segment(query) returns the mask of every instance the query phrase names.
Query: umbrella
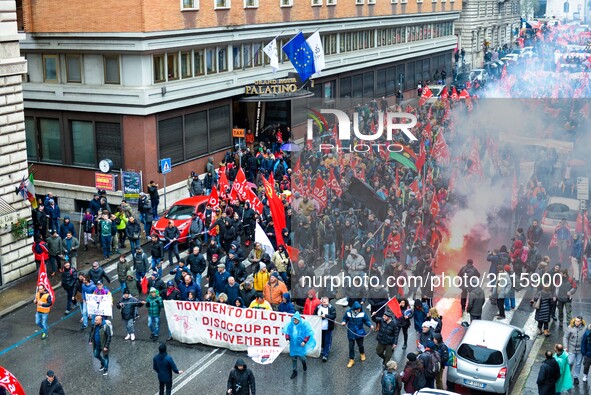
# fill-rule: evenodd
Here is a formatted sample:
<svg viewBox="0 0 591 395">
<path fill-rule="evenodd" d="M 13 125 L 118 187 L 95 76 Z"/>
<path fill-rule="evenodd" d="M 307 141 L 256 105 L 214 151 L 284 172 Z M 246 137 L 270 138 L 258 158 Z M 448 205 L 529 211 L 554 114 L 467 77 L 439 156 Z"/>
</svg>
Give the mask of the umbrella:
<svg viewBox="0 0 591 395">
<path fill-rule="evenodd" d="M 283 144 L 280 149 L 283 151 L 289 152 L 300 151 L 301 149 L 297 144 L 289 142 L 290 143 Z"/>
</svg>

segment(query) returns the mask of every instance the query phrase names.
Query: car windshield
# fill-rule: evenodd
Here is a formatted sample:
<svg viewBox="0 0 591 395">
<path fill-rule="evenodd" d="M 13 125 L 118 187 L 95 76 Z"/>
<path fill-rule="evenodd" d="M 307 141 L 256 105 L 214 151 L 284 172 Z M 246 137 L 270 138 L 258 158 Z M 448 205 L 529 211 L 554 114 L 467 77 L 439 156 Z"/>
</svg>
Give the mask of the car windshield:
<svg viewBox="0 0 591 395">
<path fill-rule="evenodd" d="M 550 219 L 559 220 L 564 218 L 568 221 L 576 221 L 578 215 L 578 211 L 570 209 L 566 204 L 560 203 L 552 203 L 547 206 L 546 211 L 546 217 Z"/>
<path fill-rule="evenodd" d="M 458 351 L 458 355 L 463 358 L 475 363 L 483 365 L 501 365 L 503 362 L 503 355 L 500 351 L 488 348 L 483 346 L 473 345 L 468 344 L 464 343 L 459 347 Z"/>
<path fill-rule="evenodd" d="M 441 90 L 440 88 L 434 87 L 430 87 L 431 93 L 432 91 L 433 96 L 437 97 Z"/>
<path fill-rule="evenodd" d="M 469 80 L 469 73 L 462 73 L 457 75 L 456 81 L 460 82 Z"/>
<path fill-rule="evenodd" d="M 186 220 L 191 219 L 192 215 L 195 211 L 195 207 L 191 206 L 186 206 L 176 205 L 172 206 L 168 213 L 166 214 L 165 218 L 173 220 Z"/>
</svg>

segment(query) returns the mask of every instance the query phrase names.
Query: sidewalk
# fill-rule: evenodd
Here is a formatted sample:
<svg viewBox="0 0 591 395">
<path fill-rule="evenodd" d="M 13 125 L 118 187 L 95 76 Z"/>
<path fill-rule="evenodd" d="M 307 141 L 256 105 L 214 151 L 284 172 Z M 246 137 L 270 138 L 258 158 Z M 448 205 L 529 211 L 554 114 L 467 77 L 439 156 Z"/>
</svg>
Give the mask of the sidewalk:
<svg viewBox="0 0 591 395">
<path fill-rule="evenodd" d="M 4 288 L 0 290 L 0 318 L 5 316 L 33 301 L 35 295 L 37 280 L 37 272 L 34 272 L 8 285 Z M 100 246 L 89 245 L 88 251 L 84 251 L 84 247 L 82 244 L 78 253 L 77 268 L 78 271 L 88 271 L 91 267 L 91 262 L 98 261 L 101 267 L 118 261 L 119 254 L 112 255 L 109 259 L 104 259 Z M 50 281 L 54 290 L 61 288 L 61 273 L 57 272 L 55 276 L 49 276 Z M 125 249 L 120 249 L 120 253 L 130 254 L 129 243 L 127 240 Z M 148 242 L 146 240 L 142 240 L 142 247 Z M 132 259 L 129 254 L 128 260 Z"/>
</svg>

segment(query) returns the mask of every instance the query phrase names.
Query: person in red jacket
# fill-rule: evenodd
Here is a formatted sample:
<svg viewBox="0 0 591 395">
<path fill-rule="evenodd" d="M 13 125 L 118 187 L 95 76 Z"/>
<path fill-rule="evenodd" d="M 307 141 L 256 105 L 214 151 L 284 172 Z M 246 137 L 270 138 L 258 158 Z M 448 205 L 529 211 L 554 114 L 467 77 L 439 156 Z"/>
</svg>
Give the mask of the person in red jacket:
<svg viewBox="0 0 591 395">
<path fill-rule="evenodd" d="M 315 310 L 317 306 L 321 304 L 321 300 L 317 297 L 317 293 L 314 289 L 310 289 L 307 294 L 307 298 L 305 302 L 304 307 L 303 314 L 306 315 L 313 315 Z"/>
<path fill-rule="evenodd" d="M 46 242 L 40 237 L 42 236 L 37 235 L 34 240 L 32 247 L 33 252 L 36 265 L 38 271 L 42 260 L 48 261 L 49 257 L 49 253 Z M 55 272 L 51 272 L 51 276 L 55 276 Z"/>
</svg>

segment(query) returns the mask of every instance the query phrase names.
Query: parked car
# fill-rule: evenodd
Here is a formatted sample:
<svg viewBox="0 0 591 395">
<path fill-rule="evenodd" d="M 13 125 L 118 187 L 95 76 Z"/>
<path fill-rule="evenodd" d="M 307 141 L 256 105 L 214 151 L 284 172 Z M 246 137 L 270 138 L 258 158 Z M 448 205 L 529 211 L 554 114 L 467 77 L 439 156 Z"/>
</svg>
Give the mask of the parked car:
<svg viewBox="0 0 591 395">
<path fill-rule="evenodd" d="M 556 197 L 551 197 L 549 198 L 541 219 L 541 226 L 545 234 L 552 236 L 556 228 L 563 217 L 567 220 L 567 224 L 573 232 L 576 227 L 576 220 L 580 210 L 580 201 L 572 198 Z"/>
<path fill-rule="evenodd" d="M 452 366 L 448 367 L 447 378 L 448 387 L 453 386 L 460 386 L 485 392 L 509 394 L 510 383 L 517 376 L 519 364 L 526 359 L 526 343 L 529 337 L 521 328 L 499 322 L 476 320 L 471 323 L 459 345 Z"/>
<path fill-rule="evenodd" d="M 207 196 L 193 196 L 175 202 L 158 221 L 153 224 L 151 231 L 151 233 L 156 233 L 162 241 L 164 240 L 163 233 L 168 224 L 171 219 L 175 226 L 179 229 L 180 233 L 179 241 L 182 245 L 187 241 L 187 237 L 192 217 L 194 213 L 204 212 L 207 204 L 208 198 Z"/>
<path fill-rule="evenodd" d="M 478 80 L 480 84 L 485 84 L 488 82 L 489 78 L 489 74 L 487 70 L 483 69 L 475 69 L 470 72 L 470 77 L 469 77 L 471 81 Z"/>
<path fill-rule="evenodd" d="M 454 86 L 460 91 L 467 87 L 466 86 L 467 82 L 471 81 L 469 72 L 465 72 L 467 73 L 461 73 L 457 75 L 454 81 Z"/>
</svg>

